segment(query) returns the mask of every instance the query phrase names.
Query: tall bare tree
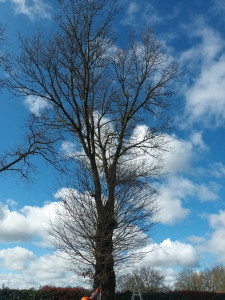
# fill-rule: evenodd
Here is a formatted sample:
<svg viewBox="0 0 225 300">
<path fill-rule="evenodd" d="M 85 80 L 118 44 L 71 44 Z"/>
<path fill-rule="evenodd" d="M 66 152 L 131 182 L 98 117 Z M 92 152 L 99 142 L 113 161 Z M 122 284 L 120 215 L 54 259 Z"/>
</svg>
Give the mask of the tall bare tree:
<svg viewBox="0 0 225 300">
<path fill-rule="evenodd" d="M 67 161 L 73 167 L 74 185 L 68 197 L 62 203 L 65 214 L 59 214 L 58 222 L 59 226 L 52 228 L 56 239 L 56 246 L 67 252 L 74 261 L 80 261 L 87 274 L 93 273 L 95 287 L 101 282 L 103 286 L 103 298 L 108 300 L 115 299 L 115 263 L 125 260 L 134 248 L 144 240 L 136 232 L 146 234 L 153 223 L 155 204 L 154 191 L 150 182 L 160 175 L 163 153 L 168 147 L 166 110 L 168 106 L 168 97 L 173 94 L 173 81 L 177 78 L 178 72 L 177 64 L 169 61 L 153 33 L 148 29 L 139 36 L 131 35 L 129 44 L 124 48 L 118 46 L 111 25 L 117 10 L 116 1 L 96 0 L 58 0 L 60 10 L 56 20 L 56 29 L 48 36 L 43 36 L 40 32 L 29 38 L 21 38 L 22 55 L 14 62 L 13 70 L 8 70 L 10 78 L 10 87 L 20 95 L 30 96 L 46 101 L 45 107 L 39 115 L 35 117 L 39 128 L 43 128 L 47 134 L 62 138 L 62 142 L 73 142 L 76 146 L 75 152 L 67 154 Z M 54 151 L 60 150 L 57 143 Z"/>
</svg>

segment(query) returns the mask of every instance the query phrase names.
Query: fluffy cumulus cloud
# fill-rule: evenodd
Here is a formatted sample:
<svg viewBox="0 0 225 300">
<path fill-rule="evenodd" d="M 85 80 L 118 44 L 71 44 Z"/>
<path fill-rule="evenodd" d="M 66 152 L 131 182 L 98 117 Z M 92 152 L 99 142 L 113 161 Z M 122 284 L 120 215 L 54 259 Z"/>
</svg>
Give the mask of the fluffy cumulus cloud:
<svg viewBox="0 0 225 300">
<path fill-rule="evenodd" d="M 160 210 L 159 215 L 159 221 L 164 224 L 169 225 L 173 225 L 179 223 L 190 215 L 190 209 L 184 207 L 184 203 L 187 203 L 193 199 L 197 199 L 201 202 L 206 202 L 217 201 L 219 197 L 219 193 L 221 189 L 220 185 L 208 179 L 207 182 L 197 183 L 189 179 L 185 178 L 185 175 L 196 174 L 193 162 L 204 153 L 208 153 L 209 149 L 205 143 L 201 132 L 193 132 L 190 136 L 188 140 L 178 139 L 175 135 L 171 137 L 170 148 L 171 146 L 172 151 L 166 153 L 164 160 L 165 167 L 164 170 L 168 174 L 166 183 L 165 181 L 160 188 L 159 201 Z M 211 174 L 217 172 L 217 177 L 224 175 L 224 165 L 220 163 L 210 167 L 209 172 Z"/>
<path fill-rule="evenodd" d="M 14 10 L 15 14 L 23 14 L 25 15 L 32 20 L 36 18 L 49 18 L 50 16 L 50 9 L 51 11 L 49 4 L 42 0 L 34 0 L 30 1 L 24 0 L 11 0 Z"/>
<path fill-rule="evenodd" d="M 33 252 L 21 247 L 17 246 L 17 247 L 5 249 L 0 250 L 0 257 L 1 265 L 9 270 L 13 270 L 20 271 L 24 269 L 27 264 L 31 261 L 35 260 L 35 256 Z"/>
<path fill-rule="evenodd" d="M 8 205 L 0 203 L 0 225 L 1 229 L 0 234 L 0 241 L 3 248 L 8 243 L 23 243 L 27 243 L 28 248 L 32 247 L 32 250 L 19 246 L 11 247 L 12 248 L 7 247 L 0 249 L 0 268 L 4 271 L 4 275 L 0 273 L 0 287 L 3 283 L 11 288 L 28 288 L 33 287 L 37 288 L 41 285 L 51 285 L 66 286 L 71 285 L 76 286 L 80 285 L 85 286 L 86 282 L 83 282 L 83 279 L 70 273 L 65 271 L 65 269 L 70 267 L 68 257 L 65 261 L 65 254 L 53 253 L 45 254 L 40 256 L 33 252 L 41 246 L 49 249 L 51 245 L 49 241 L 51 238 L 48 233 L 49 220 L 54 221 L 55 213 L 55 209 L 59 202 L 46 203 L 43 207 L 26 206 L 19 210 L 10 210 Z M 15 204 L 10 198 L 10 202 L 15 208 Z M 54 196 L 56 196 L 63 191 L 58 191 L 60 192 Z"/>
<path fill-rule="evenodd" d="M 188 119 L 188 123 L 191 124 L 195 122 L 201 122 L 207 127 L 212 125 L 215 126 L 219 126 L 225 123 L 225 87 L 224 83 L 225 71 L 225 57 L 224 53 L 225 45 L 225 41 L 218 32 L 206 26 L 202 20 L 193 26 L 192 30 L 188 31 L 192 33 L 191 38 L 199 41 L 191 48 L 182 53 L 181 58 L 181 62 L 189 66 L 189 70 L 191 69 L 195 71 L 194 80 L 188 83 L 185 89 L 186 105 L 186 114 Z"/>
<path fill-rule="evenodd" d="M 176 266 L 183 267 L 194 267 L 198 266 L 199 257 L 198 254 L 192 245 L 187 243 L 182 243 L 178 241 L 172 241 L 168 238 L 159 244 L 154 243 L 146 246 L 140 250 L 147 253 L 141 261 L 136 266 L 146 266 L 146 265 L 154 267 L 172 267 Z"/>
<path fill-rule="evenodd" d="M 196 250 L 191 244 L 187 243 L 183 243 L 177 240 L 173 241 L 169 238 L 168 238 L 158 244 L 154 242 L 150 243 L 144 247 L 139 249 L 138 252 L 146 253 L 142 260 L 134 262 L 134 263 L 124 269 L 117 270 L 122 273 L 131 273 L 137 269 L 143 267 L 152 267 L 164 275 L 164 283 L 169 286 L 173 287 L 177 277 L 178 269 L 183 268 L 190 268 L 199 266 L 199 262 L 200 256 Z"/>
<path fill-rule="evenodd" d="M 189 198 L 190 202 L 193 197 L 198 200 L 202 202 L 215 201 L 218 199 L 218 194 L 220 187 L 213 182 L 197 184 L 188 179 L 181 176 L 172 176 L 168 179 L 167 183 L 162 186 L 161 191 L 159 195 L 159 204 L 160 208 L 159 215 L 159 221 L 164 224 L 173 225 L 180 222 L 184 219 L 187 218 L 190 213 L 190 209 L 183 207 L 183 201 L 188 200 Z"/>
<path fill-rule="evenodd" d="M 22 242 L 31 241 L 35 238 L 37 238 L 44 242 L 47 237 L 46 227 L 47 227 L 48 221 L 54 214 L 54 209 L 57 204 L 53 202 L 40 207 L 26 206 L 22 209 L 18 211 L 14 210 L 10 210 L 7 205 L 0 204 L 0 224 L 1 228 L 0 235 L 0 242 Z"/>
<path fill-rule="evenodd" d="M 184 208 L 182 202 L 182 198 L 174 194 L 174 190 L 172 190 L 171 186 L 167 185 L 169 186 L 164 186 L 161 191 L 159 198 L 159 204 L 160 208 L 159 215 L 159 222 L 163 224 L 172 225 L 179 223 L 186 218 L 189 214 L 190 213 L 190 209 L 186 208 Z"/>
<path fill-rule="evenodd" d="M 63 265 L 65 268 L 65 261 L 60 258 L 59 256 L 54 253 L 50 254 L 46 254 L 38 257 L 31 251 L 25 248 L 20 247 L 16 246 L 18 247 L 4 249 L 0 250 L 0 266 L 8 271 L 3 274 L 0 274 L 0 285 L 4 284 L 12 288 L 29 288 L 33 287 L 38 288 L 43 285 L 66 286 L 71 285 L 76 286 L 81 285 L 85 286 L 85 283 L 83 279 L 70 273 L 65 271 Z"/>
</svg>

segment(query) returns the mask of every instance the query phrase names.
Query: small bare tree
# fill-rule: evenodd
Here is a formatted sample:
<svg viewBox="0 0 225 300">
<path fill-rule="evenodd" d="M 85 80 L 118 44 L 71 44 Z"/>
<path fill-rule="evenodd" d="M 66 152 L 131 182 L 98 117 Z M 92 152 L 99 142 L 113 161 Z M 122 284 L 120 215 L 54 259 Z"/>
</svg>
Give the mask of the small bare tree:
<svg viewBox="0 0 225 300">
<path fill-rule="evenodd" d="M 133 291 L 135 288 L 136 283 L 135 280 L 135 276 L 138 283 L 140 288 L 143 293 L 154 292 L 158 292 L 167 289 L 164 283 L 165 279 L 163 275 L 157 270 L 151 267 L 142 267 L 138 270 L 134 272 L 136 273 L 121 275 L 118 279 L 118 290 L 123 292 L 128 291 Z"/>
<path fill-rule="evenodd" d="M 179 272 L 176 280 L 175 287 L 178 290 L 186 290 L 197 291 L 201 291 L 205 290 L 204 285 L 204 278 L 202 272 L 194 271 L 194 270 L 190 268 L 186 268 Z"/>
<path fill-rule="evenodd" d="M 143 291 L 146 292 L 154 292 L 161 291 L 165 289 L 166 289 L 164 282 L 165 279 L 163 275 L 157 270 L 151 267 L 141 267 L 139 271 L 138 276 L 140 279 L 143 287 Z"/>
<path fill-rule="evenodd" d="M 52 228 L 52 232 L 55 237 L 57 248 L 66 252 L 72 259 L 75 265 L 77 261 L 82 262 L 83 272 L 93 275 L 95 287 L 102 283 L 104 299 L 110 300 L 115 298 L 115 264 L 125 260 L 132 255 L 130 251 L 145 241 L 143 234 L 147 236 L 149 229 L 154 222 L 153 217 L 155 209 L 155 194 L 151 182 L 161 174 L 163 152 L 168 149 L 168 141 L 166 131 L 168 125 L 165 111 L 168 106 L 168 97 L 173 94 L 172 84 L 178 75 L 178 65 L 169 61 L 153 33 L 148 28 L 140 37 L 130 36 L 130 43 L 124 48 L 118 47 L 112 28 L 112 22 L 117 10 L 116 1 L 96 0 L 58 0 L 60 12 L 56 19 L 56 29 L 51 35 L 43 37 L 40 32 L 30 38 L 21 38 L 22 53 L 13 64 L 13 70 L 8 70 L 11 89 L 21 95 L 33 96 L 39 99 L 44 99 L 47 105 L 38 116 L 36 121 L 40 129 L 44 128 L 46 135 L 60 137 L 63 142 L 70 141 L 76 145 L 76 149 L 66 156 L 66 160 L 72 168 L 73 187 L 66 199 L 62 197 L 62 210 L 58 210 L 58 220 Z M 57 142 L 55 152 L 60 151 Z"/>
</svg>

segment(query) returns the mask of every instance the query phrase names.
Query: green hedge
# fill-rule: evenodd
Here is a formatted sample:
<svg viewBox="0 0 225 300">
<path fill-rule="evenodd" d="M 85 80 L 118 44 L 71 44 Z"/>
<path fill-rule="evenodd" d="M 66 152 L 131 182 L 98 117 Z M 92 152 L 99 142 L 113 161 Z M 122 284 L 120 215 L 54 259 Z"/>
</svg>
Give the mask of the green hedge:
<svg viewBox="0 0 225 300">
<path fill-rule="evenodd" d="M 173 291 L 175 292 L 170 291 L 172 292 L 168 292 L 164 293 L 162 292 L 154 293 L 142 294 L 143 300 L 194 300 L 220 300 L 224 299 L 225 300 L 225 293 L 219 293 L 205 292 L 185 291 Z M 133 293 L 129 292 L 124 292 L 126 293 L 118 293 L 116 296 L 116 300 L 130 300 Z M 135 299 L 139 300 L 139 296 L 135 296 Z"/>
<path fill-rule="evenodd" d="M 90 293 L 91 292 L 81 288 L 63 288 L 51 287 L 47 286 L 37 290 L 23 290 L 11 289 L 5 288 L 0 290 L 0 299 L 3 300 L 80 300 L 82 296 L 86 296 L 90 294 Z"/>
<path fill-rule="evenodd" d="M 7 289 L 3 289 L 1 290 L 0 291 L 0 299 L 3 300 L 48 300 L 52 299 L 51 296 L 51 292 L 49 291 L 45 291 L 37 290 L 39 291 L 29 290 L 15 290 Z"/>
<path fill-rule="evenodd" d="M 38 290 L 12 290 L 7 288 L 3 289 L 0 289 L 0 299 L 3 300 L 80 300 L 84 296 L 90 295 L 90 291 L 80 288 L 64 288 L 50 287 L 46 286 Z M 143 294 L 143 300 L 204 300 L 218 300 L 225 299 L 225 293 L 198 292 L 190 291 L 170 291 L 172 292 L 160 293 L 155 293 Z M 126 292 L 124 293 L 116 293 L 116 300 L 131 300 L 132 292 Z M 139 300 L 139 296 L 136 296 L 135 299 Z"/>
</svg>

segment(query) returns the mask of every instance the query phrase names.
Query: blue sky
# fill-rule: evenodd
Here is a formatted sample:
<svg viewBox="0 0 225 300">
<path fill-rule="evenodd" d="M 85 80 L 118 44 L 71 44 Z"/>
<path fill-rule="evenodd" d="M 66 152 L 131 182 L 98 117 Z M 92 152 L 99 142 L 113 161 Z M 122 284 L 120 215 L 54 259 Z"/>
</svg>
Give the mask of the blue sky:
<svg viewBox="0 0 225 300">
<path fill-rule="evenodd" d="M 169 56 L 179 62 L 183 72 L 177 87 L 176 95 L 172 100 L 171 117 L 174 123 L 174 129 L 170 132 L 173 151 L 165 155 L 165 168 L 168 175 L 160 184 L 159 204 L 161 208 L 158 218 L 158 224 L 151 232 L 152 242 L 144 248 L 150 251 L 143 260 L 134 266 L 149 265 L 155 267 L 165 275 L 167 284 L 173 284 L 178 270 L 184 267 L 202 268 L 209 267 L 216 263 L 225 264 L 225 153 L 225 30 L 225 4 L 223 0 L 119 0 L 124 9 L 116 19 L 115 27 L 119 35 L 118 43 L 124 44 L 125 38 L 124 33 L 128 30 L 142 30 L 144 26 L 151 26 Z M 81 279 L 70 273 L 66 273 L 60 266 L 64 264 L 53 251 L 49 251 L 48 235 L 46 231 L 46 219 L 51 215 L 56 202 L 56 192 L 61 188 L 56 181 L 53 170 L 38 159 L 38 171 L 32 175 L 33 183 L 28 186 L 10 173 L 0 176 L 0 283 L 12 287 L 38 287 L 45 284 L 50 284 L 63 286 L 80 284 Z M 54 1 L 30 0 L 0 0 L 0 23 L 6 25 L 7 45 L 9 51 L 19 52 L 18 31 L 28 35 L 38 26 L 47 31 L 53 24 L 52 18 Z M 4 90 L 0 95 L 0 152 L 22 141 L 23 131 L 23 123 L 30 110 L 35 111 L 41 107 L 31 105 L 27 99 L 14 97 Z"/>
</svg>

